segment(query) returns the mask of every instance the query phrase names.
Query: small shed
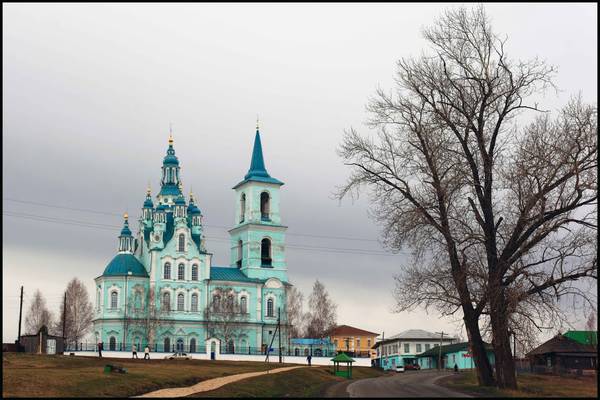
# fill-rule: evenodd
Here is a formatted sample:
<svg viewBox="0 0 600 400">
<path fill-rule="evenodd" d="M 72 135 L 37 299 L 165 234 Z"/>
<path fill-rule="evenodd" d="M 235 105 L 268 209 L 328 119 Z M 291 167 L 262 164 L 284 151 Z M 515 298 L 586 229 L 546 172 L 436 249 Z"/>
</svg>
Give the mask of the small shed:
<svg viewBox="0 0 600 400">
<path fill-rule="evenodd" d="M 348 379 L 352 379 L 352 364 L 355 360 L 350 357 L 344 353 L 340 353 L 330 360 L 334 362 L 334 375 L 344 377 Z M 346 363 L 346 370 L 340 369 L 340 363 Z"/>
<path fill-rule="evenodd" d="M 63 354 L 64 350 L 64 346 L 63 337 L 51 335 L 48 332 L 48 328 L 44 325 L 39 330 L 37 334 L 31 335 L 22 335 L 20 339 L 20 343 L 26 353 L 45 354 Z"/>
</svg>

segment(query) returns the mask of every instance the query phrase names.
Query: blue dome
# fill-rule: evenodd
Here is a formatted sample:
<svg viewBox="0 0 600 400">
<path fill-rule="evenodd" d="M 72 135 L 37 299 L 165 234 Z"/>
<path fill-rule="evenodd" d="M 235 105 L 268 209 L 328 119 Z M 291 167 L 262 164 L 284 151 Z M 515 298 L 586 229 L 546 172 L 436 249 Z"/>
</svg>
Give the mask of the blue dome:
<svg viewBox="0 0 600 400">
<path fill-rule="evenodd" d="M 111 261 L 107 266 L 104 271 L 103 276 L 132 276 L 149 277 L 145 268 L 135 256 L 131 254 L 126 253 L 124 254 L 117 254 Z M 128 273 L 131 272 L 131 275 Z"/>
<path fill-rule="evenodd" d="M 192 210 L 189 212 L 192 214 L 201 214 L 201 210 L 194 204 Z"/>
<path fill-rule="evenodd" d="M 163 212 L 169 207 L 164 204 L 160 204 L 156 209 L 157 212 Z"/>
<path fill-rule="evenodd" d="M 182 195 L 180 195 L 176 198 L 175 203 L 177 205 L 185 205 L 185 200 Z"/>
<path fill-rule="evenodd" d="M 129 228 L 128 224 L 127 224 L 122 228 L 120 236 L 131 236 L 132 234 L 131 230 Z"/>
<path fill-rule="evenodd" d="M 153 208 L 153 203 L 150 197 L 147 197 L 143 204 L 143 208 Z"/>
<path fill-rule="evenodd" d="M 165 165 L 179 165 L 179 163 L 178 158 L 174 155 L 168 154 L 170 155 L 165 156 L 163 163 Z"/>
</svg>

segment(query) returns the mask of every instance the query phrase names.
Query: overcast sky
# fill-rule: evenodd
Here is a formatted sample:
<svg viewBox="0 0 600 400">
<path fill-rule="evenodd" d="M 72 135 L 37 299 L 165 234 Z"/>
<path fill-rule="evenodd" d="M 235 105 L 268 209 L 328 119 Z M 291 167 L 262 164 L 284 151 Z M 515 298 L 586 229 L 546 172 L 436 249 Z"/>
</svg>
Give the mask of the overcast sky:
<svg viewBox="0 0 600 400">
<path fill-rule="evenodd" d="M 386 252 L 378 243 L 379 229 L 367 215 L 368 204 L 364 196 L 358 202 L 332 200 L 332 191 L 345 180 L 349 172 L 335 152 L 345 129 L 352 126 L 366 133 L 364 106 L 377 87 L 392 88 L 396 60 L 425 51 L 421 30 L 452 4 L 253 5 L 151 4 L 122 5 L 80 4 L 3 4 L 3 342 L 16 339 L 19 286 L 25 285 L 25 310 L 35 289 L 40 287 L 53 311 L 57 312 L 65 285 L 75 275 L 84 282 L 92 295 L 93 282 L 116 253 L 119 229 L 125 210 L 137 220 L 149 181 L 156 195 L 171 121 L 186 195 L 192 187 L 204 215 L 208 250 L 214 253 L 214 265 L 226 265 L 229 261 L 228 229 L 234 222 L 234 198 L 232 188 L 248 171 L 257 113 L 259 117 L 266 168 L 272 176 L 285 182 L 281 194 L 281 221 L 288 226 L 287 255 L 289 278 L 307 296 L 316 278 L 324 283 L 338 305 L 338 322 L 389 335 L 411 328 L 457 333 L 457 325 L 432 311 L 391 314 L 393 277 L 407 257 Z M 597 6 L 593 4 L 486 4 L 495 32 L 508 35 L 507 51 L 511 57 L 526 59 L 538 56 L 558 67 L 557 84 L 562 91 L 543 98 L 545 108 L 557 109 L 580 90 L 586 102 L 597 100 Z"/>
</svg>

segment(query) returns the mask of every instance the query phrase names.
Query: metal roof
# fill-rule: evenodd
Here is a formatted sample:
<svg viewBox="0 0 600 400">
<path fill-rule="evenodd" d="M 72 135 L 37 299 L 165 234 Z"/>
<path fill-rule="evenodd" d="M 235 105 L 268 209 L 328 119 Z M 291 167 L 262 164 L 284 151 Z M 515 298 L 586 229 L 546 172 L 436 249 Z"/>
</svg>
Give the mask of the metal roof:
<svg viewBox="0 0 600 400">
<path fill-rule="evenodd" d="M 385 340 L 402 339 L 431 339 L 440 340 L 441 336 L 440 334 L 418 329 L 410 329 L 412 330 L 407 330 L 400 333 L 392 336 Z M 444 335 L 444 339 L 455 339 L 454 337 L 450 336 Z"/>
<path fill-rule="evenodd" d="M 217 267 L 215 266 L 210 268 L 210 280 L 227 281 L 233 281 L 246 282 L 261 283 L 264 281 L 262 280 L 248 277 L 237 268 L 235 267 Z"/>
</svg>

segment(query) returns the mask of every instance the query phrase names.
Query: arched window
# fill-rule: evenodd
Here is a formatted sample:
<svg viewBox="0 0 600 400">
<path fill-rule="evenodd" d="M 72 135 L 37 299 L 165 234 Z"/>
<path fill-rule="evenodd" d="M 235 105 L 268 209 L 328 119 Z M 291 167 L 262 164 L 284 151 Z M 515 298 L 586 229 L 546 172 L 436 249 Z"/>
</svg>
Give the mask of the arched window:
<svg viewBox="0 0 600 400">
<path fill-rule="evenodd" d="M 134 343 L 136 346 L 137 350 L 142 350 L 141 348 L 141 344 L 140 337 L 136 337 L 135 336 Z"/>
<path fill-rule="evenodd" d="M 170 293 L 167 292 L 163 294 L 163 306 L 164 310 L 169 311 L 170 311 Z"/>
<path fill-rule="evenodd" d="M 178 269 L 178 280 L 184 280 L 185 278 L 185 268 L 184 264 L 179 264 Z"/>
<path fill-rule="evenodd" d="M 136 310 L 140 310 L 142 305 L 141 304 L 141 293 L 138 291 L 135 292 L 134 303 L 134 309 Z"/>
<path fill-rule="evenodd" d="M 247 297 L 243 296 L 240 300 L 240 311 L 242 314 L 246 314 L 247 312 Z"/>
<path fill-rule="evenodd" d="M 109 350 L 111 351 L 115 351 L 116 349 L 116 338 L 113 336 L 111 336 L 109 340 Z"/>
<path fill-rule="evenodd" d="M 226 304 L 227 309 L 226 311 L 230 313 L 234 312 L 234 296 L 230 294 L 227 298 L 227 306 Z"/>
<path fill-rule="evenodd" d="M 263 192 L 260 197 L 260 201 L 261 217 L 262 220 L 269 220 L 270 218 L 270 197 L 268 193 L 267 192 Z"/>
<path fill-rule="evenodd" d="M 232 354 L 236 353 L 235 352 L 235 348 L 234 343 L 232 339 L 230 339 L 227 344 L 227 350 L 226 348 L 227 353 Z"/>
<path fill-rule="evenodd" d="M 196 352 L 196 340 L 195 338 L 191 338 L 189 344 L 189 352 L 192 353 Z"/>
<path fill-rule="evenodd" d="M 246 195 L 243 193 L 242 193 L 240 201 L 240 208 L 241 206 L 240 215 L 240 223 L 244 222 L 245 218 L 246 200 Z"/>
<path fill-rule="evenodd" d="M 309 355 L 309 350 L 310 349 L 306 348 L 304 350 L 304 355 L 307 356 Z"/>
<path fill-rule="evenodd" d="M 315 356 L 322 356 L 322 350 L 320 349 L 316 349 L 315 352 Z"/>
<path fill-rule="evenodd" d="M 118 294 L 116 291 L 112 291 L 111 294 L 111 308 L 116 309 L 118 306 Z"/>
<path fill-rule="evenodd" d="M 267 300 L 267 317 L 272 317 L 274 316 L 273 311 L 273 304 L 274 306 L 273 298 L 272 300 L 271 298 Z"/>
<path fill-rule="evenodd" d="M 294 353 L 295 356 L 299 356 L 300 354 L 299 348 L 295 348 Z"/>
<path fill-rule="evenodd" d="M 193 281 L 197 281 L 198 279 L 198 267 L 195 263 L 193 266 L 192 264 L 192 279 Z"/>
<path fill-rule="evenodd" d="M 184 311 L 184 296 L 181 292 L 177 297 L 177 311 Z"/>
<path fill-rule="evenodd" d="M 220 296 L 218 295 L 214 295 L 213 298 L 213 311 L 220 311 Z"/>
<path fill-rule="evenodd" d="M 271 253 L 271 241 L 267 238 L 261 240 L 261 262 L 262 266 L 271 266 L 272 264 Z"/>
<path fill-rule="evenodd" d="M 196 294 L 192 294 L 191 299 L 191 311 L 196 312 L 198 311 L 198 295 Z"/>
<path fill-rule="evenodd" d="M 183 352 L 184 350 L 184 342 L 182 338 L 178 338 L 176 342 L 176 348 L 177 352 Z"/>
<path fill-rule="evenodd" d="M 164 339 L 164 344 L 163 342 L 164 347 L 163 351 L 166 352 L 170 352 L 170 337 L 169 339 L 168 337 Z"/>
<path fill-rule="evenodd" d="M 185 250 L 185 235 L 183 234 L 179 234 L 178 241 L 178 251 L 180 252 L 184 252 Z"/>
<path fill-rule="evenodd" d="M 97 290 L 97 308 L 100 309 L 101 305 L 101 291 L 99 290 Z"/>
<path fill-rule="evenodd" d="M 238 243 L 238 248 L 237 267 L 241 269 L 243 257 L 243 244 L 242 240 L 239 240 Z"/>
<path fill-rule="evenodd" d="M 168 262 L 164 264 L 164 271 L 163 278 L 166 279 L 171 279 L 171 266 Z"/>
</svg>

